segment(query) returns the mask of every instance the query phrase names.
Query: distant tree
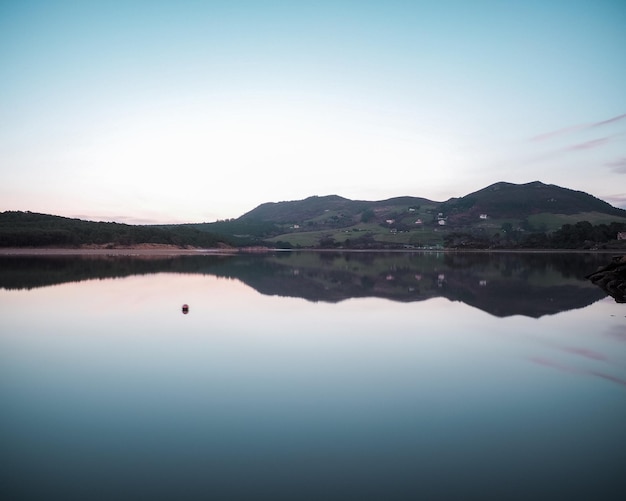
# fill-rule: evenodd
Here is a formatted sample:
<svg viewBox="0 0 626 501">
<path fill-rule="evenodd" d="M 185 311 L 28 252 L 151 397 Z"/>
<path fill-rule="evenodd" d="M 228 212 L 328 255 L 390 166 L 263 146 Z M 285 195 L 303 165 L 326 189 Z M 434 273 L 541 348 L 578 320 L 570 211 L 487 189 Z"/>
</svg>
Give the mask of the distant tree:
<svg viewBox="0 0 626 501">
<path fill-rule="evenodd" d="M 335 240 L 332 236 L 328 235 L 321 238 L 320 237 L 319 243 L 319 247 L 322 248 L 335 248 L 339 246 L 339 243 L 335 241 Z"/>
<path fill-rule="evenodd" d="M 528 248 L 549 248 L 551 245 L 549 237 L 544 233 L 532 233 L 526 237 L 521 244 L 521 247 Z"/>
<path fill-rule="evenodd" d="M 375 217 L 373 210 L 368 208 L 364 210 L 361 214 L 361 221 L 365 223 L 372 221 Z"/>
</svg>

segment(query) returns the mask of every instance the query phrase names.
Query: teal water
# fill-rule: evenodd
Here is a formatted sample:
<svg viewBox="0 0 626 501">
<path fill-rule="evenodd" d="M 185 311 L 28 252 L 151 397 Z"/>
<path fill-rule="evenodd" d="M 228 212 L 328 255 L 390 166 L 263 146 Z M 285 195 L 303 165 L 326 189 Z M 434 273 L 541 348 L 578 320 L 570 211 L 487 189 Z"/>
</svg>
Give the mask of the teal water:
<svg viewBox="0 0 626 501">
<path fill-rule="evenodd" d="M 626 452 L 626 308 L 582 278 L 597 266 L 596 257 L 395 255 L 291 254 L 287 255 L 153 259 L 7 258 L 0 260 L 0 493 L 4 499 L 623 499 L 626 493 L 623 477 Z"/>
</svg>

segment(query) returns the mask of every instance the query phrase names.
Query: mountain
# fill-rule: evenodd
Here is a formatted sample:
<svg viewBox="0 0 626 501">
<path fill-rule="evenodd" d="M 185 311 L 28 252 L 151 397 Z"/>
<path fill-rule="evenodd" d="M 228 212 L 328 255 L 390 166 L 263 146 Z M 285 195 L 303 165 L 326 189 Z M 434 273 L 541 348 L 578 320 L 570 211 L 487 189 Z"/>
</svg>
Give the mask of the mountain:
<svg viewBox="0 0 626 501">
<path fill-rule="evenodd" d="M 296 201 L 272 202 L 264 203 L 241 216 L 239 220 L 250 220 L 271 221 L 277 223 L 289 223 L 295 220 L 302 221 L 314 218 L 329 210 L 338 211 L 353 212 L 355 207 L 360 203 L 335 195 L 328 196 L 312 196 L 305 199 Z"/>
<path fill-rule="evenodd" d="M 453 198 L 442 204 L 441 209 L 447 213 L 452 220 L 461 221 L 468 218 L 475 218 L 482 214 L 491 214 L 503 217 L 524 218 L 535 214 L 546 213 L 569 215 L 594 212 L 619 217 L 626 217 L 626 211 L 616 208 L 605 202 L 582 191 L 576 191 L 554 185 L 548 185 L 537 181 L 525 184 L 518 184 L 499 182 L 460 198 Z"/>
<path fill-rule="evenodd" d="M 406 196 L 377 201 L 351 200 L 337 195 L 312 196 L 302 200 L 265 203 L 235 219 L 211 223 L 150 226 L 85 221 L 35 213 L 8 211 L 0 214 L 0 247 L 21 246 L 75 246 L 89 244 L 110 245 L 133 245 L 143 243 L 159 243 L 181 246 L 213 247 L 221 245 L 244 246 L 258 245 L 282 248 L 334 248 L 377 249 L 461 247 L 466 248 L 596 248 L 616 238 L 618 232 L 626 231 L 626 212 L 586 193 L 536 181 L 524 184 L 499 182 L 470 194 L 440 202 L 418 197 Z"/>
<path fill-rule="evenodd" d="M 271 221 L 275 223 L 285 223 L 304 222 L 322 217 L 331 213 L 330 218 L 336 213 L 340 213 L 343 219 L 358 222 L 363 211 L 372 208 L 383 210 L 386 206 L 393 208 L 400 206 L 409 206 L 420 205 L 424 203 L 431 204 L 437 203 L 423 198 L 411 197 L 399 197 L 381 201 L 355 201 L 335 195 L 327 196 L 313 196 L 297 201 L 273 202 L 265 203 L 241 216 L 238 220 L 250 220 Z"/>
<path fill-rule="evenodd" d="M 371 248 L 426 247 L 447 245 L 456 246 L 449 236 L 458 233 L 481 237 L 478 247 L 491 246 L 494 235 L 500 234 L 499 246 L 518 245 L 526 234 L 554 232 L 566 224 L 572 225 L 584 221 L 594 224 L 626 223 L 626 212 L 586 193 L 536 181 L 524 184 L 499 182 L 465 196 L 441 202 L 409 196 L 377 201 L 352 200 L 335 195 L 309 197 L 303 200 L 265 203 L 229 222 L 227 229 L 233 230 L 264 225 L 265 232 L 239 232 L 245 235 L 257 237 L 280 247 L 334 247 Z M 208 223 L 204 229 L 220 234 L 220 229 Z M 533 246 L 547 245 L 540 239 Z M 604 231 L 615 235 L 615 227 Z"/>
<path fill-rule="evenodd" d="M 536 181 L 531 183 L 519 184 L 499 182 L 460 198 L 452 198 L 444 202 L 437 202 L 423 198 L 411 197 L 398 197 L 380 201 L 355 201 L 335 195 L 309 197 L 303 200 L 265 203 L 241 216 L 239 220 L 250 220 L 271 221 L 277 223 L 289 223 L 300 222 L 321 217 L 327 212 L 340 211 L 347 217 L 355 217 L 368 208 L 384 212 L 401 207 L 427 205 L 445 212 L 447 217 L 455 217 L 458 221 L 460 216 L 471 217 L 486 213 L 501 217 L 524 218 L 537 213 L 573 214 L 595 212 L 625 218 L 626 212 L 586 193 Z"/>
</svg>

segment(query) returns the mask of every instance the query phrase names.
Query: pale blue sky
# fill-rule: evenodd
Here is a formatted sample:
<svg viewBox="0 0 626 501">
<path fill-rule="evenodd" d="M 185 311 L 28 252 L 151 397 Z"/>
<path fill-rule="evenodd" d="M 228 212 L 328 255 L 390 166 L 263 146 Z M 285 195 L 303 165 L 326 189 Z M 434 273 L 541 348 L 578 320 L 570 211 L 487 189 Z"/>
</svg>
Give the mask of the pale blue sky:
<svg viewBox="0 0 626 501">
<path fill-rule="evenodd" d="M 538 180 L 588 192 L 623 208 L 626 202 L 626 1 L 574 1 L 292 1 L 0 1 L 0 210 L 27 210 L 93 219 L 138 222 L 195 222 L 237 217 L 261 203 L 330 194 L 370 200 L 410 194 L 440 201 L 474 191 L 497 181 L 524 182 Z"/>
</svg>

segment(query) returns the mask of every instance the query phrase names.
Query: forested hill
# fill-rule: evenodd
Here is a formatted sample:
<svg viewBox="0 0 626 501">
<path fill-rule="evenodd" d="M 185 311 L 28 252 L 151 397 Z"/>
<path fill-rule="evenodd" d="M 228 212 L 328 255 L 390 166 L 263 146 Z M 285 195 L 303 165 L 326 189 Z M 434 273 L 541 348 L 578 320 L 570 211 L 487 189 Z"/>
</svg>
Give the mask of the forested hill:
<svg viewBox="0 0 626 501">
<path fill-rule="evenodd" d="M 512 217 L 520 219 L 539 213 L 548 213 L 568 215 L 582 213 L 599 213 L 622 218 L 626 217 L 626 211 L 612 206 L 606 202 L 584 192 L 569 189 L 554 185 L 549 185 L 536 181 L 530 183 L 518 184 L 499 182 L 460 198 L 452 198 L 441 205 L 441 210 L 446 212 L 452 220 L 457 219 L 470 219 L 482 213 L 501 217 Z"/>
<path fill-rule="evenodd" d="M 265 240 L 271 245 L 288 248 L 310 247 L 341 248 L 424 248 L 448 246 L 504 247 L 545 246 L 552 248 L 566 240 L 569 247 L 578 247 L 579 241 L 590 247 L 613 240 L 626 222 L 626 211 L 615 207 L 587 193 L 537 181 L 523 184 L 499 182 L 464 196 L 439 202 L 423 198 L 406 196 L 377 201 L 352 200 L 336 195 L 310 197 L 300 200 L 264 203 L 238 218 L 218 223 L 209 223 L 196 226 L 217 233 L 224 231 Z M 548 241 L 548 237 L 565 226 L 564 234 L 571 233 L 569 226 L 574 227 L 577 238 L 559 238 Z M 585 226 L 574 226 L 584 221 L 590 226 L 599 226 L 595 231 Z"/>
<path fill-rule="evenodd" d="M 405 196 L 378 201 L 364 201 L 347 199 L 336 195 L 322 196 L 313 196 L 302 200 L 264 203 L 241 216 L 238 220 L 249 220 L 270 221 L 276 223 L 297 223 L 322 217 L 326 213 L 340 212 L 344 218 L 352 218 L 359 215 L 365 210 L 370 209 L 376 212 L 384 212 L 386 207 L 410 207 L 427 206 L 448 218 L 457 219 L 477 219 L 480 214 L 489 214 L 493 217 L 505 217 L 523 219 L 534 214 L 545 213 L 570 215 L 580 213 L 597 213 L 626 218 L 626 210 L 615 207 L 587 193 L 536 181 L 531 183 L 519 184 L 499 182 L 459 198 L 452 198 L 444 202 L 436 202 L 425 198 Z"/>
<path fill-rule="evenodd" d="M 435 205 L 439 203 L 423 198 L 406 196 L 377 201 L 352 200 L 335 195 L 326 196 L 312 196 L 302 200 L 278 202 L 267 202 L 244 214 L 237 220 L 244 221 L 249 221 L 253 220 L 271 222 L 280 224 L 291 223 L 301 223 L 322 218 L 330 212 L 330 215 L 341 214 L 341 218 L 348 220 L 361 217 L 362 213 L 371 211 L 380 210 L 384 211 L 386 207 L 430 205 Z"/>
<path fill-rule="evenodd" d="M 94 222 L 28 212 L 0 212 L 0 247 L 63 246 L 78 246 L 88 244 L 130 246 L 145 243 L 154 243 L 209 248 L 223 244 L 235 246 L 262 246 L 282 248 L 319 248 L 398 249 L 455 247 L 494 248 L 596 248 L 617 243 L 617 235 L 626 229 L 626 210 L 614 207 L 590 194 L 536 181 L 524 184 L 500 182 L 464 196 L 439 202 L 424 198 L 408 196 L 376 201 L 352 200 L 337 195 L 308 197 L 302 200 L 264 203 L 237 218 L 209 223 L 192 223 L 176 225 L 131 225 L 108 222 Z"/>
<path fill-rule="evenodd" d="M 220 236 L 185 225 L 178 225 L 166 227 L 143 225 L 131 225 L 108 222 L 97 222 L 29 212 L 9 211 L 0 213 L 0 247 L 72 247 L 89 244 L 120 246 L 128 246 L 146 243 L 167 244 L 181 246 L 215 247 L 221 243 L 230 243 L 227 238 Z"/>
</svg>

